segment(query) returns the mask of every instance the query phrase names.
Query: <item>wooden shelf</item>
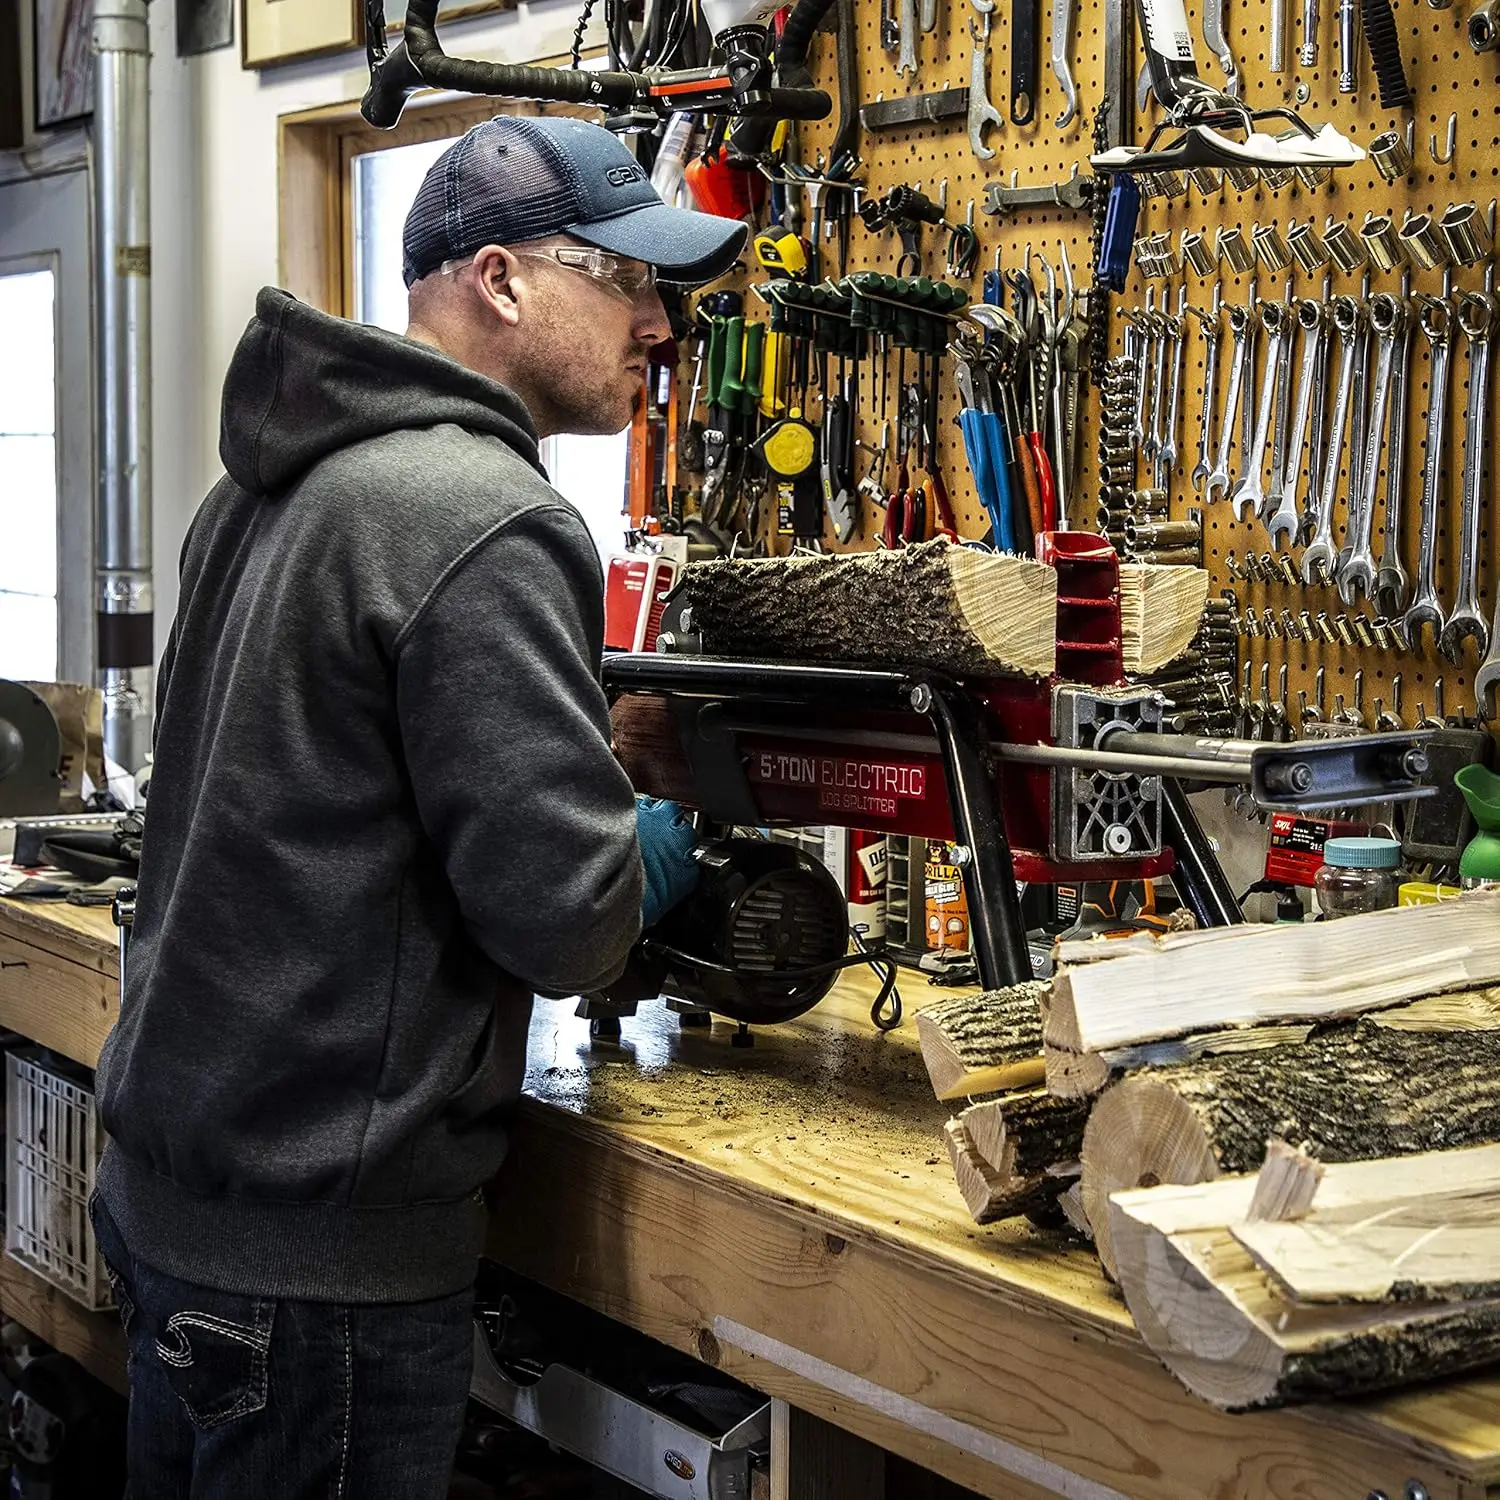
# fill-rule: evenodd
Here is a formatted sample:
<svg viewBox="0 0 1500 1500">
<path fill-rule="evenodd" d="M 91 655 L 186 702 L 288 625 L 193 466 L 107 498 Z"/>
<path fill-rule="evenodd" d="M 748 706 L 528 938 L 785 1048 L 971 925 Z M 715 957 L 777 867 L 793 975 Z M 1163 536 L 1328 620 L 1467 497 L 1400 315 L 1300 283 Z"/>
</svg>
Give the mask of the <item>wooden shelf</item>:
<svg viewBox="0 0 1500 1500">
<path fill-rule="evenodd" d="M 90 1312 L 8 1255 L 0 1254 L 0 1313 L 15 1320 L 33 1334 L 74 1359 L 98 1379 L 121 1394 L 127 1394 L 126 1343 L 116 1311 Z"/>
</svg>

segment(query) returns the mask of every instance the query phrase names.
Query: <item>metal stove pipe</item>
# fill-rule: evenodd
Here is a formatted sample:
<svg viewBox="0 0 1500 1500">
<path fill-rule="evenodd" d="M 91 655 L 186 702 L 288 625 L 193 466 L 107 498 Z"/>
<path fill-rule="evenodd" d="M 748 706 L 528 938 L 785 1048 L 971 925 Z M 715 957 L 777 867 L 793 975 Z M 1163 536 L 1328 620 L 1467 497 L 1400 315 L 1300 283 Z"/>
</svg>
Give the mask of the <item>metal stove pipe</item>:
<svg viewBox="0 0 1500 1500">
<path fill-rule="evenodd" d="M 96 682 L 104 691 L 104 741 L 107 755 L 130 773 L 144 766 L 152 739 L 153 617 L 151 490 L 149 147 L 149 40 L 147 0 L 94 0 L 92 38 L 96 56 L 93 142 L 96 293 L 95 329 L 98 462 L 95 519 Z"/>
</svg>

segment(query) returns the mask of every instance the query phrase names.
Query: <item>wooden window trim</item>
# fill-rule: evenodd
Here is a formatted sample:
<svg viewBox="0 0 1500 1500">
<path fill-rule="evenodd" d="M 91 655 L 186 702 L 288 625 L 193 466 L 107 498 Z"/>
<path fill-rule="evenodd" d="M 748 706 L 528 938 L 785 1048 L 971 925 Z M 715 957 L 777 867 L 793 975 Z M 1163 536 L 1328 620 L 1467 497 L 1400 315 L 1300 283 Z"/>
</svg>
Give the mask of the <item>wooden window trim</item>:
<svg viewBox="0 0 1500 1500">
<path fill-rule="evenodd" d="M 352 160 L 362 154 L 457 135 L 498 113 L 588 115 L 588 110 L 570 105 L 463 96 L 436 92 L 414 96 L 395 130 L 373 128 L 360 115 L 357 100 L 287 114 L 278 118 L 278 221 L 280 285 L 301 300 L 326 311 L 347 317 L 353 314 Z M 566 57 L 538 60 L 537 66 L 566 66 Z"/>
</svg>

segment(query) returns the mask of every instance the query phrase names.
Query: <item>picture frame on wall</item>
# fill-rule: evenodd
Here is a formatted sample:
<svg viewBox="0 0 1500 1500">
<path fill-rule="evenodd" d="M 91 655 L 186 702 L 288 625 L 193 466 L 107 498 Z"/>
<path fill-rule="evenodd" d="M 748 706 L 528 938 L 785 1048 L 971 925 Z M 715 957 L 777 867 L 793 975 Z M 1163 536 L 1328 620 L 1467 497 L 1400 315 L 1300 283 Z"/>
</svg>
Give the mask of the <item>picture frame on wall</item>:
<svg viewBox="0 0 1500 1500">
<path fill-rule="evenodd" d="M 484 14 L 516 10 L 517 0 L 445 0 L 439 20 L 444 23 Z M 403 28 L 407 9 L 407 0 L 383 0 L 387 36 L 398 35 Z"/>
<path fill-rule="evenodd" d="M 88 117 L 93 110 L 94 60 L 91 48 L 92 0 L 33 0 L 33 50 L 35 122 L 38 131 L 75 123 Z"/>
<path fill-rule="evenodd" d="M 363 21 L 361 0 L 241 0 L 241 60 L 245 69 L 258 69 L 294 60 L 363 46 Z"/>
</svg>

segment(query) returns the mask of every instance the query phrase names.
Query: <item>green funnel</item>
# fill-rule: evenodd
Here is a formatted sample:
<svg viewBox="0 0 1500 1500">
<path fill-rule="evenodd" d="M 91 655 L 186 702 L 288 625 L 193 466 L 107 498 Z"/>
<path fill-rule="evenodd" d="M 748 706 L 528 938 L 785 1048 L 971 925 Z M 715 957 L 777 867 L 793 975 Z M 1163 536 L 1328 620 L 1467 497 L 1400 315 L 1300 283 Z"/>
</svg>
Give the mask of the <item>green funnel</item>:
<svg viewBox="0 0 1500 1500">
<path fill-rule="evenodd" d="M 1466 881 L 1500 881 L 1500 776 L 1478 764 L 1469 764 L 1455 773 L 1454 780 L 1462 794 L 1479 830 L 1466 846 L 1460 861 L 1460 879 Z"/>
</svg>

